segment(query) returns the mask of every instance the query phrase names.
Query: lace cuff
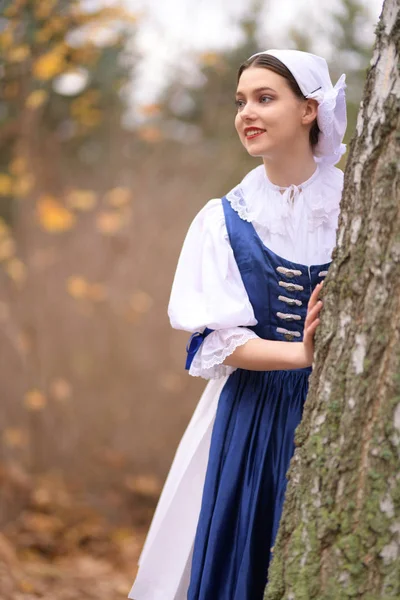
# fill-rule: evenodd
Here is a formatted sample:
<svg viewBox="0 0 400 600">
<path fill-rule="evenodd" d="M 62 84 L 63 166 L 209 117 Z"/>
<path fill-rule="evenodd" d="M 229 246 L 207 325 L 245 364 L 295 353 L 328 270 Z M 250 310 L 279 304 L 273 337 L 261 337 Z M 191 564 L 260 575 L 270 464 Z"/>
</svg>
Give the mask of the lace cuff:
<svg viewBox="0 0 400 600">
<path fill-rule="evenodd" d="M 236 348 L 244 344 L 250 339 L 254 339 L 258 337 L 252 330 L 244 327 L 234 327 L 214 331 L 208 335 L 197 352 L 190 367 L 189 374 L 193 376 L 199 376 L 208 379 L 215 379 L 230 375 L 237 368 L 222 364 L 226 357 L 232 354 Z"/>
</svg>

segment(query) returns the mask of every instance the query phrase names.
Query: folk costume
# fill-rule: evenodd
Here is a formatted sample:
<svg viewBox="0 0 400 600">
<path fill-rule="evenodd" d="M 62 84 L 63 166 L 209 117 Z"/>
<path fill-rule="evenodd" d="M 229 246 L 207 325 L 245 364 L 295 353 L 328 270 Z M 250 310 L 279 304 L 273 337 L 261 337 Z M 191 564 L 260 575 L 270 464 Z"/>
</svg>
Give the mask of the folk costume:
<svg viewBox="0 0 400 600">
<path fill-rule="evenodd" d="M 304 96 L 318 100 L 319 141 L 314 149 L 316 168 L 311 177 L 300 185 L 281 188 L 268 179 L 264 165 L 258 166 L 222 198 L 210 200 L 193 221 L 183 245 L 172 289 L 169 311 L 172 326 L 193 333 L 188 345 L 187 367 L 190 374 L 210 379 L 178 448 L 161 496 L 140 558 L 138 575 L 128 597 L 137 600 L 262 600 L 270 558 L 282 511 L 289 463 L 294 451 L 294 432 L 301 419 L 311 368 L 269 371 L 253 371 L 222 365 L 223 361 L 239 346 L 254 338 L 295 342 L 302 341 L 308 301 L 314 288 L 327 274 L 335 242 L 344 173 L 334 166 L 345 151 L 342 141 L 346 126 L 345 75 L 333 88 L 325 59 L 311 54 L 292 50 L 270 50 L 265 52 L 278 58 L 293 74 Z"/>
</svg>

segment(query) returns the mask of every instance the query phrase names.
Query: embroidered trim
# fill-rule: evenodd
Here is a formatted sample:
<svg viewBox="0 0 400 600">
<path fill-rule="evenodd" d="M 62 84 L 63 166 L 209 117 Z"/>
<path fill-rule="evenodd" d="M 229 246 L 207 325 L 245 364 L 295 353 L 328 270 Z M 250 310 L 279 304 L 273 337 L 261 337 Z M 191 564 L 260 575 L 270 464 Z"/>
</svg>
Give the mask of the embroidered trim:
<svg viewBox="0 0 400 600">
<path fill-rule="evenodd" d="M 278 317 L 287 321 L 300 320 L 301 320 L 301 316 L 299 315 L 289 313 L 285 313 L 277 312 L 276 314 Z"/>
<path fill-rule="evenodd" d="M 290 292 L 297 291 L 303 291 L 304 289 L 304 287 L 298 284 L 291 283 L 287 282 L 279 281 L 278 285 L 284 288 L 288 291 Z"/>
<path fill-rule="evenodd" d="M 301 337 L 301 334 L 297 331 L 293 331 L 278 327 L 277 329 L 276 327 L 276 331 L 284 336 L 287 341 L 291 341 L 292 339 L 296 337 L 297 338 Z"/>
<path fill-rule="evenodd" d="M 301 276 L 302 274 L 303 273 L 299 270 L 293 269 L 289 269 L 282 266 L 278 266 L 276 269 L 279 273 L 283 274 L 290 278 L 297 276 Z"/>
<path fill-rule="evenodd" d="M 279 295 L 278 298 L 278 300 L 280 300 L 286 303 L 291 306 L 297 305 L 295 306 L 301 306 L 302 304 L 302 302 L 300 300 L 294 299 Z"/>
</svg>

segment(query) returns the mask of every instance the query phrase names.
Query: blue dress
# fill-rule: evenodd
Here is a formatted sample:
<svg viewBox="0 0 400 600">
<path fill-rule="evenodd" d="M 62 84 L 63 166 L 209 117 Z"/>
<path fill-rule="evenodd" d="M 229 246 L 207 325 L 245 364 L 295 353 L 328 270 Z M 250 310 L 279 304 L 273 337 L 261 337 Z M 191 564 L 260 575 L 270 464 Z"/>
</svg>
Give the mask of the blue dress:
<svg viewBox="0 0 400 600">
<path fill-rule="evenodd" d="M 262 600 L 271 554 L 281 515 L 287 481 L 286 474 L 294 449 L 294 432 L 300 421 L 306 396 L 311 368 L 265 372 L 236 369 L 228 378 L 220 396 L 212 437 L 201 508 L 194 545 L 188 600 Z M 223 198 L 222 202 L 231 246 L 258 323 L 251 328 L 263 339 L 297 342 L 302 340 L 308 301 L 315 286 L 325 277 L 330 264 L 306 266 L 283 259 L 265 246 L 251 223 L 243 220 L 232 208 L 227 199 Z"/>
</svg>

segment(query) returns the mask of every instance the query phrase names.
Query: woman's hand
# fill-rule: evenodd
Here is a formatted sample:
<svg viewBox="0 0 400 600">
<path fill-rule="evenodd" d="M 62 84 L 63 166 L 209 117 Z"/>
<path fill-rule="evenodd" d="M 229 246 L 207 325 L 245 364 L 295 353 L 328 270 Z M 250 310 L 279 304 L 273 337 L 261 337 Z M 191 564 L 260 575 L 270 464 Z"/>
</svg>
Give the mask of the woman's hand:
<svg viewBox="0 0 400 600">
<path fill-rule="evenodd" d="M 320 322 L 319 315 L 321 309 L 323 305 L 322 301 L 318 299 L 321 290 L 324 282 L 320 282 L 315 288 L 311 295 L 308 303 L 307 314 L 305 322 L 303 338 L 303 342 L 306 362 L 310 366 L 312 365 L 314 352 L 314 338 L 316 329 Z"/>
<path fill-rule="evenodd" d="M 320 321 L 319 315 L 323 302 L 317 299 L 322 287 L 322 282 L 316 286 L 310 297 L 305 323 L 304 331 L 303 342 L 297 343 L 282 341 L 268 340 L 260 338 L 250 339 L 244 344 L 239 346 L 224 360 L 223 364 L 237 368 L 258 371 L 286 370 L 299 369 L 312 366 L 314 350 L 314 337 L 316 329 Z"/>
</svg>

